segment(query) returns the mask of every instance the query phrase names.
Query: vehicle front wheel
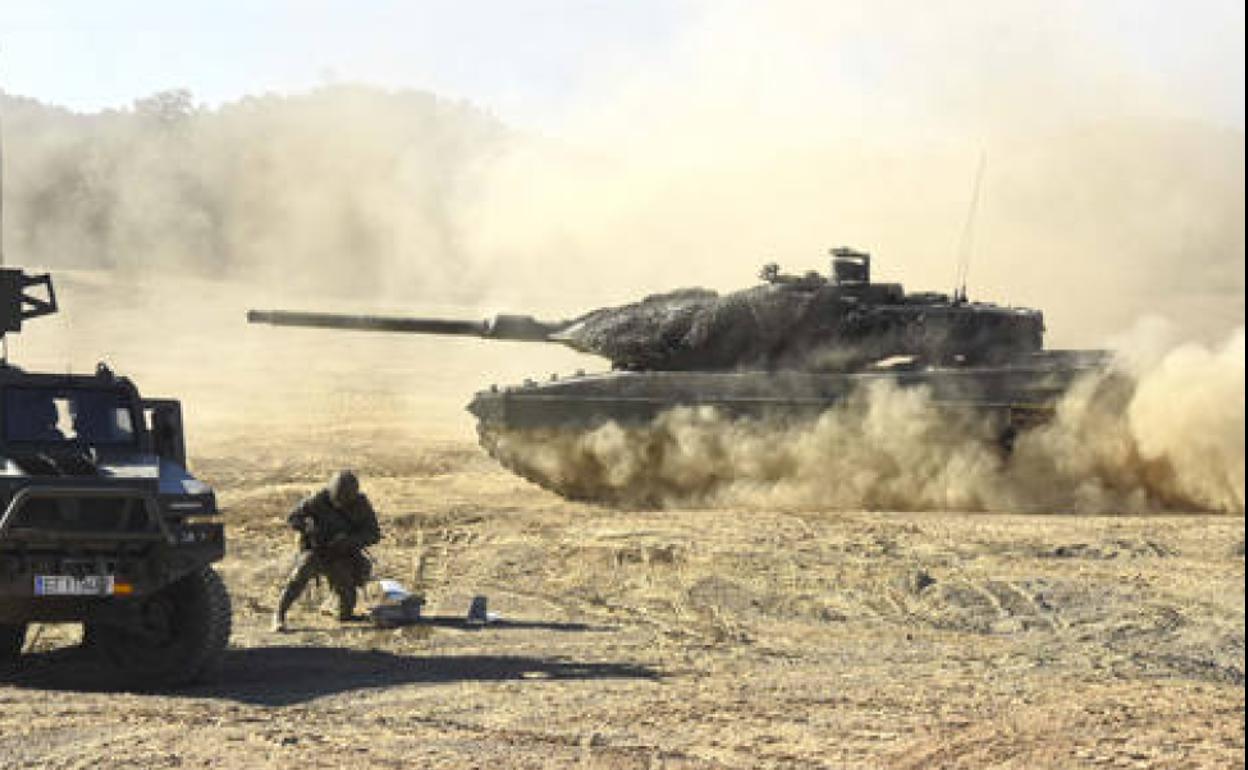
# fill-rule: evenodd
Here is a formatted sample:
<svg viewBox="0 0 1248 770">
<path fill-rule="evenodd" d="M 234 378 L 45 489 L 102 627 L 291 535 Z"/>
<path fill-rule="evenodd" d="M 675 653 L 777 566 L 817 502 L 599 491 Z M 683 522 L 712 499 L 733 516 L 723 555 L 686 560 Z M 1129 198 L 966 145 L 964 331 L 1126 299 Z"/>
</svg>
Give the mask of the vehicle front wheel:
<svg viewBox="0 0 1248 770">
<path fill-rule="evenodd" d="M 225 653 L 231 628 L 231 610 L 229 596 L 219 575 L 210 567 L 203 567 L 142 601 L 129 625 L 99 622 L 86 624 L 84 630 L 84 646 L 100 660 L 118 684 L 125 686 L 150 687 L 170 687 L 201 681 L 214 675 L 219 668 Z"/>
</svg>

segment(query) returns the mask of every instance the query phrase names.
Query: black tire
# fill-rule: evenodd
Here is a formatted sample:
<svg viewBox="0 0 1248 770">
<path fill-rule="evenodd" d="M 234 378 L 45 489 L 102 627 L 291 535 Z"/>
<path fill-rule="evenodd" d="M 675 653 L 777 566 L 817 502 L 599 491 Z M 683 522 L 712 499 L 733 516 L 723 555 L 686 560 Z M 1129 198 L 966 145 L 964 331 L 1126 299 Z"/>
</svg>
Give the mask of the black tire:
<svg viewBox="0 0 1248 770">
<path fill-rule="evenodd" d="M 0 664 L 14 661 L 20 656 L 24 646 L 27 628 L 27 624 L 12 624 L 2 623 L 0 627 Z"/>
<path fill-rule="evenodd" d="M 186 576 L 144 601 L 139 614 L 145 627 L 139 629 L 104 623 L 88 624 L 84 629 L 84 645 L 103 665 L 103 673 L 111 685 L 142 688 L 171 687 L 198 682 L 210 678 L 218 672 L 227 647 L 231 628 L 231 605 L 224 583 L 212 567 L 205 567 Z"/>
</svg>

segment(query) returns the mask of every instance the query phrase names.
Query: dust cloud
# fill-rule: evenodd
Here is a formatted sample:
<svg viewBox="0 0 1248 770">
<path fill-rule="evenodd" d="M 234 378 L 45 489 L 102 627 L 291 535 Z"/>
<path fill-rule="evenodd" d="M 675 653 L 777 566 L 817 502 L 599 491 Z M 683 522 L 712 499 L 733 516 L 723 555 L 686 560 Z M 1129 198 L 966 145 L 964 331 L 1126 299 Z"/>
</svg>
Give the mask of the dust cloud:
<svg viewBox="0 0 1248 770">
<path fill-rule="evenodd" d="M 700 25 L 657 68 L 606 76 L 588 91 L 561 144 L 509 144 L 475 206 L 477 225 L 464 235 L 472 252 L 498 254 L 544 279 L 537 291 L 573 304 L 597 284 L 617 288 L 616 301 L 680 286 L 742 287 L 770 260 L 792 270 L 826 269 L 825 247 L 846 244 L 874 252 L 877 279 L 903 282 L 911 289 L 953 290 L 958 245 L 981 152 L 987 160 L 981 204 L 973 229 L 969 290 L 973 298 L 1043 308 L 1048 316 L 1052 346 L 1095 347 L 1144 316 L 1163 315 L 1181 324 L 1183 336 L 1211 344 L 1244 321 L 1243 131 L 1201 115 L 1199 87 L 1177 98 L 1154 82 L 1154 72 L 1114 46 L 1076 3 L 1028 7 L 996 3 L 872 4 L 790 2 L 779 4 L 722 3 L 704 6 Z M 1224 82 L 1212 71 L 1203 89 Z"/>
<path fill-rule="evenodd" d="M 8 253 L 11 262 L 243 279 L 282 299 L 334 295 L 367 307 L 454 302 L 477 309 L 565 316 L 687 285 L 730 290 L 750 283 L 763 263 L 775 260 L 791 270 L 826 269 L 826 247 L 848 243 L 877 253 L 877 276 L 919 289 L 952 290 L 975 167 L 987 155 L 982 205 L 974 229 L 969 288 L 973 297 L 1044 308 L 1054 346 L 1092 347 L 1149 314 L 1180 322 L 1184 336 L 1210 343 L 1242 323 L 1244 311 L 1243 130 L 1209 107 L 1234 68 L 1216 61 L 1234 27 L 1211 14 L 1184 16 L 1211 53 L 1207 70 L 1182 89 L 1114 36 L 1114 12 L 1069 2 L 1034 7 L 984 2 L 924 5 L 792 2 L 767 4 L 694 2 L 687 30 L 644 67 L 591 59 L 566 117 L 541 132 L 510 127 L 484 109 L 428 93 L 339 84 L 298 95 L 264 94 L 216 106 L 198 105 L 189 92 L 173 90 L 99 114 L 76 114 L 27 99 L 6 99 Z"/>
<path fill-rule="evenodd" d="M 196 104 L 188 90 L 172 90 L 141 99 L 128 108 L 80 115 L 24 98 L 5 98 L 7 254 L 10 262 L 65 268 L 107 269 L 138 279 L 152 274 L 227 279 L 280 293 L 382 298 L 388 295 L 439 297 L 455 287 L 471 287 L 475 277 L 461 281 L 456 211 L 479 184 L 483 167 L 508 130 L 483 110 L 421 92 L 391 92 L 359 86 L 334 86 L 305 94 L 253 96 L 215 108 Z"/>
<path fill-rule="evenodd" d="M 4 96 L 6 255 L 10 263 L 84 271 L 65 301 L 71 318 L 19 345 L 30 362 L 89 367 L 98 355 L 164 392 L 195 395 L 188 413 L 208 425 L 237 416 L 242 402 L 271 424 L 354 419 L 370 409 L 410 423 L 412 433 L 471 434 L 461 403 L 478 387 L 587 366 L 562 351 L 446 340 L 373 338 L 246 328 L 246 306 L 279 306 L 479 318 L 503 310 L 558 318 L 686 285 L 730 289 L 748 285 L 765 261 L 793 270 L 826 269 L 824 247 L 845 243 L 876 253 L 876 280 L 904 282 L 909 289 L 951 290 L 977 160 L 987 155 L 987 171 L 970 256 L 971 297 L 1045 309 L 1051 347 L 1102 347 L 1147 316 L 1171 320 L 1166 342 L 1146 328 L 1131 345 L 1166 353 L 1124 364 L 1138 385 L 1124 402 L 1090 407 L 1083 388 L 1070 395 L 1053 425 L 1026 438 L 1007 467 L 976 425 L 940 420 L 920 392 L 872 391 L 806 427 L 728 425 L 701 411 L 675 411 L 649 432 L 607 428 L 569 446 L 532 447 L 555 465 L 601 464 L 608 486 L 658 473 L 656 497 L 872 507 L 1151 510 L 1174 505 L 1243 512 L 1243 369 L 1229 361 L 1244 344 L 1244 145 L 1242 125 L 1209 108 L 1242 58 L 1242 30 L 1209 14 L 1184 16 L 1213 52 L 1192 88 L 1165 77 L 1166 68 L 1115 41 L 1113 11 L 1079 5 L 791 3 L 699 3 L 687 33 L 645 67 L 587 61 L 582 91 L 565 120 L 541 133 L 509 126 L 486 110 L 428 93 L 335 85 L 296 95 L 265 94 L 211 107 L 178 89 L 98 114 L 77 114 L 25 98 Z"/>
<path fill-rule="evenodd" d="M 723 417 L 710 407 L 672 409 L 642 428 L 610 424 L 582 434 L 547 431 L 514 432 L 500 437 L 499 451 L 507 461 L 577 496 L 630 505 L 680 507 L 1137 513 L 1172 511 L 1244 512 L 1244 334 L 1241 328 L 1220 346 L 1182 345 L 1145 368 L 1123 358 L 1115 368 L 1078 382 L 1057 406 L 1051 422 L 1020 434 L 1011 454 L 1002 450 L 996 429 L 986 420 L 937 406 L 924 388 L 902 388 L 876 381 L 814 420 L 800 423 Z"/>
</svg>

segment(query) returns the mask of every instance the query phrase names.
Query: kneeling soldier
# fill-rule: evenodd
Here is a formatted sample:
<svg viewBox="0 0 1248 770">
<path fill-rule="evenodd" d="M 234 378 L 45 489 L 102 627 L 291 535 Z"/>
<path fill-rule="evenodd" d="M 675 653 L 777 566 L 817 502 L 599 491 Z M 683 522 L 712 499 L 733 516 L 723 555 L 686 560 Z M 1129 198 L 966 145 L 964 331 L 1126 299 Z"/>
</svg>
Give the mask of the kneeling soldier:
<svg viewBox="0 0 1248 770">
<path fill-rule="evenodd" d="M 300 534 L 300 554 L 279 600 L 272 624 L 274 632 L 285 632 L 286 613 L 314 577 L 324 576 L 336 596 L 339 621 L 354 620 L 357 589 L 368 581 L 371 564 L 362 550 L 380 541 L 380 531 L 375 512 L 367 497 L 360 492 L 358 479 L 352 471 L 343 470 L 334 475 L 323 490 L 299 503 L 288 518 L 289 525 Z"/>
</svg>

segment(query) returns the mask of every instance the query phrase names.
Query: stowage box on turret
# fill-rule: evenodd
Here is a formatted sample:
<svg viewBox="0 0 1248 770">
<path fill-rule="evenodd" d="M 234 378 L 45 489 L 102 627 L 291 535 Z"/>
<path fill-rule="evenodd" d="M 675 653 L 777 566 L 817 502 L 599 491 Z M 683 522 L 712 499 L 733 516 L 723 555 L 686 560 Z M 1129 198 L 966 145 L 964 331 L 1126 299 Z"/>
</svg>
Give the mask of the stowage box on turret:
<svg viewBox="0 0 1248 770">
<path fill-rule="evenodd" d="M 711 406 L 728 415 L 810 416 L 831 407 L 865 384 L 883 379 L 902 387 L 926 387 L 936 403 L 984 412 L 998 423 L 1004 440 L 1045 416 L 1077 377 L 1106 363 L 1104 351 L 1053 351 L 1043 349 L 1044 321 L 1041 311 L 968 301 L 963 293 L 906 292 L 900 284 L 872 282 L 870 254 L 847 248 L 833 249 L 831 274 L 784 275 L 775 263 L 763 267 L 760 285 L 723 295 L 704 289 L 687 289 L 651 296 L 631 304 L 594 310 L 564 322 L 542 322 L 527 316 L 504 315 L 482 322 L 252 310 L 249 321 L 276 325 L 477 336 L 492 339 L 552 342 L 611 360 L 613 372 L 481 391 L 468 406 L 478 418 L 482 446 L 516 472 L 563 493 L 576 495 L 519 458 L 499 451 L 500 439 L 510 431 L 557 428 L 585 431 L 611 420 L 624 425 L 644 423 L 675 406 Z"/>
<path fill-rule="evenodd" d="M 230 631 L 230 603 L 224 585 L 211 565 L 224 555 L 224 533 L 213 491 L 187 472 L 180 402 L 142 397 L 133 383 L 101 364 L 92 375 L 29 373 L 0 359 L 0 663 L 19 663 L 30 622 L 82 622 L 84 652 L 96 662 L 92 670 L 106 685 L 148 687 L 180 684 L 209 677 L 222 661 Z M 31 276 L 15 268 L 0 268 L 0 337 L 20 330 L 23 322 L 58 310 L 51 280 L 47 275 Z"/>
</svg>

